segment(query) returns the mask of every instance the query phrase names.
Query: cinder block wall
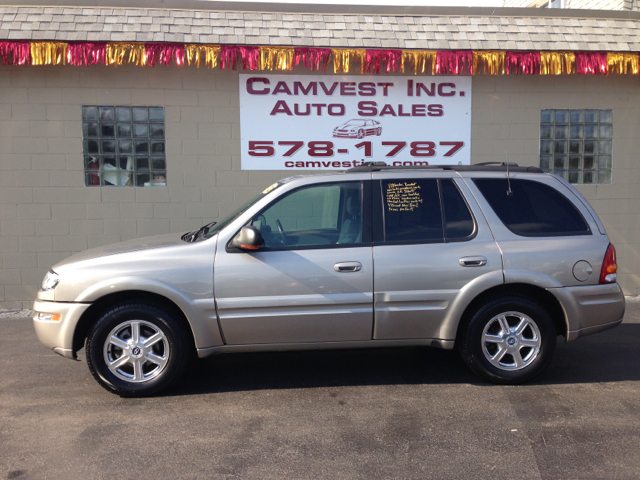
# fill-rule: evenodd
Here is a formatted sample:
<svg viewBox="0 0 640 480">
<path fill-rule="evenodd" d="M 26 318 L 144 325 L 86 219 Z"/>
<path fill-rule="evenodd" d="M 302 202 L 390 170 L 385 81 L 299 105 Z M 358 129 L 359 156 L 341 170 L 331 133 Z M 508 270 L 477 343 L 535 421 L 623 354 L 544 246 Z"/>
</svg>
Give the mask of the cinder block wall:
<svg viewBox="0 0 640 480">
<path fill-rule="evenodd" d="M 178 67 L 0 67 L 0 308 L 29 308 L 43 276 L 52 265 L 76 251 L 132 238 L 171 232 L 186 232 L 225 215 L 230 209 L 291 172 L 240 171 L 240 140 L 238 72 Z M 636 77 L 532 77 L 526 76 L 492 77 L 473 77 L 472 162 L 504 160 L 506 150 L 520 165 L 538 165 L 539 121 L 541 108 L 599 108 L 614 109 L 613 184 L 577 187 L 596 208 L 618 250 L 621 282 L 627 294 L 640 295 L 640 166 L 635 154 L 640 146 L 639 93 Z M 83 175 L 81 105 L 130 105 L 165 106 L 167 187 L 85 187 Z"/>
<path fill-rule="evenodd" d="M 240 171 L 239 142 L 240 135 L 238 73 L 204 69 L 117 67 L 0 67 L 0 308 L 29 308 L 44 274 L 52 265 L 73 253 L 89 248 L 132 238 L 174 232 L 186 232 L 225 215 L 235 205 L 252 197 L 266 186 L 291 173 Z M 131 105 L 164 106 L 168 171 L 166 187 L 84 187 L 81 105 Z"/>
<path fill-rule="evenodd" d="M 569 76 L 473 77 L 472 117 L 472 163 L 505 159 L 505 152 L 509 152 L 510 160 L 524 166 L 539 166 L 540 109 L 613 109 L 612 183 L 605 185 L 575 185 L 598 213 L 618 254 L 618 279 L 626 295 L 640 295 L 640 160 L 637 153 L 640 149 L 640 91 L 635 76 L 586 76 L 573 75 Z"/>
</svg>

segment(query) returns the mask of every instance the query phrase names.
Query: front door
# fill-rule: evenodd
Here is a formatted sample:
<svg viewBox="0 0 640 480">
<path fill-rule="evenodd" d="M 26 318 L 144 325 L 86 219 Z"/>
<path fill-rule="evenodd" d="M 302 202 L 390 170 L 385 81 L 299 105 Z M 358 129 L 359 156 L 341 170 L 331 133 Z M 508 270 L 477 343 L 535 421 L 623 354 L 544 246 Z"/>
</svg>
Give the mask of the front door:
<svg viewBox="0 0 640 480">
<path fill-rule="evenodd" d="M 373 174 L 381 180 L 373 182 L 374 199 L 375 323 L 374 340 L 423 338 L 452 339 L 454 335 L 445 328 L 446 319 L 455 300 L 463 290 L 482 277 L 486 279 L 483 283 L 496 285 L 503 283 L 501 254 L 482 213 L 464 183 L 453 172 L 431 173 L 427 176 L 407 177 L 401 173 L 384 175 Z M 462 193 L 467 194 L 468 203 Z"/>
<path fill-rule="evenodd" d="M 250 223 L 260 230 L 265 241 L 264 247 L 254 252 L 234 251 L 218 244 L 214 270 L 214 288 L 220 322 L 226 344 L 233 345 L 349 341 L 371 340 L 373 323 L 373 272 L 369 190 L 367 182 L 318 183 L 287 192 L 254 216 Z"/>
</svg>

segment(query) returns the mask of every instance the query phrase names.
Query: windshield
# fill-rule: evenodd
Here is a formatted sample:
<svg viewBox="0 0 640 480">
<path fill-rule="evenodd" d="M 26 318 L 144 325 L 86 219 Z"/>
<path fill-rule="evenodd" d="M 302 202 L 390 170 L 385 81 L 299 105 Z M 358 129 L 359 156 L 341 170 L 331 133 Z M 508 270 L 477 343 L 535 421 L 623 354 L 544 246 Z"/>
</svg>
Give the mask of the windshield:
<svg viewBox="0 0 640 480">
<path fill-rule="evenodd" d="M 204 235 L 195 241 L 198 241 L 210 238 L 231 222 L 245 211 L 252 205 L 272 191 L 282 185 L 285 182 L 281 181 L 270 186 L 263 191 L 248 202 L 243 204 L 210 228 L 206 235 Z"/>
<path fill-rule="evenodd" d="M 364 120 L 357 120 L 353 119 L 346 123 L 345 126 L 362 126 L 366 123 L 365 122 Z"/>
</svg>

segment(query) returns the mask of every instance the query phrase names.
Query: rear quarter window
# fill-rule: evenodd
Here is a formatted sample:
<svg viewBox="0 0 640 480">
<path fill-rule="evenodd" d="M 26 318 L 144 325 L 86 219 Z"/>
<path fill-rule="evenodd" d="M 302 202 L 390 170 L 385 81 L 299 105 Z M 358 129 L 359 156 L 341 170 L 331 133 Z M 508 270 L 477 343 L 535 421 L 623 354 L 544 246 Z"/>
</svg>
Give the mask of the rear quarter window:
<svg viewBox="0 0 640 480">
<path fill-rule="evenodd" d="M 510 179 L 512 195 L 507 195 L 508 185 L 507 179 L 472 179 L 498 217 L 510 231 L 518 235 L 528 237 L 560 236 L 591 235 L 590 228 L 578 210 L 565 196 L 555 189 L 537 181 L 518 179 Z"/>
</svg>

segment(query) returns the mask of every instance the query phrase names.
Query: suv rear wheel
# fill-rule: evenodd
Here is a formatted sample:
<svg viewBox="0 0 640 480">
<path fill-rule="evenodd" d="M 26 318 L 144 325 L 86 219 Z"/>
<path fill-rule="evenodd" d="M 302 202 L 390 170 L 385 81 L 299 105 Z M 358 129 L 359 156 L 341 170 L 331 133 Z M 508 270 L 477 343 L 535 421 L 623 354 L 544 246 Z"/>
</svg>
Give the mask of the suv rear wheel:
<svg viewBox="0 0 640 480">
<path fill-rule="evenodd" d="M 152 305 L 140 304 L 125 304 L 106 312 L 98 321 L 89 334 L 86 346 L 86 356 L 89 369 L 100 385 L 113 393 L 129 397 L 143 396 L 155 393 L 167 387 L 177 379 L 183 371 L 189 360 L 189 340 L 182 326 L 167 312 Z"/>
<path fill-rule="evenodd" d="M 505 297 L 492 300 L 478 309 L 465 324 L 461 325 L 457 346 L 464 361 L 475 373 L 493 382 L 503 384 L 515 384 L 527 381 L 540 373 L 548 364 L 555 350 L 556 338 L 555 326 L 548 313 L 539 305 L 530 299 L 521 297 Z"/>
</svg>

